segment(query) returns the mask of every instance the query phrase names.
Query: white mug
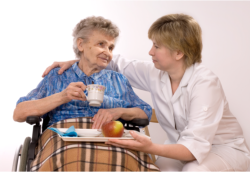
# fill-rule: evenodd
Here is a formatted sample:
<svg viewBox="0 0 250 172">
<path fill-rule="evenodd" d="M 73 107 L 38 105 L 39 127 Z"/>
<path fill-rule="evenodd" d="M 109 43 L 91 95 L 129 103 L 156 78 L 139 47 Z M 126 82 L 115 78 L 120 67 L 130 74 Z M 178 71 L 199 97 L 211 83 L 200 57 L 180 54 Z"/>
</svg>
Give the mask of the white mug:
<svg viewBox="0 0 250 172">
<path fill-rule="evenodd" d="M 95 84 L 90 84 L 89 86 L 88 84 L 86 89 L 88 92 L 88 96 L 85 95 L 87 100 L 88 101 L 90 106 L 92 106 L 96 107 L 101 106 L 101 104 L 103 101 L 104 96 L 104 92 L 106 88 L 106 87 L 101 85 Z"/>
</svg>

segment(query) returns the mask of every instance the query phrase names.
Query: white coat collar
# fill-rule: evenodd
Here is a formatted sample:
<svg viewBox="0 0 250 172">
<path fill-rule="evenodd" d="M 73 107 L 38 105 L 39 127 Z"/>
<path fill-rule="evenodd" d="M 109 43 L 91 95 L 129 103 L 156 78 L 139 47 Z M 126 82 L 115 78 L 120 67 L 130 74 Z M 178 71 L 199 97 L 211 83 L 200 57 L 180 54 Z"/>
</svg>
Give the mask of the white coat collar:
<svg viewBox="0 0 250 172">
<path fill-rule="evenodd" d="M 188 85 L 188 83 L 193 73 L 194 67 L 194 65 L 193 65 L 188 68 L 186 70 L 183 76 L 179 86 L 178 89 L 180 86 L 180 88 Z M 170 80 L 169 76 L 167 72 L 162 72 L 161 78 L 161 82 L 165 84 L 162 84 L 162 88 L 167 84 L 169 86 L 170 86 L 169 88 L 171 88 L 171 83 L 170 85 Z M 171 94 L 168 95 L 172 95 L 172 92 L 171 90 L 171 93 Z M 170 90 L 172 89 L 168 89 Z"/>
<path fill-rule="evenodd" d="M 164 113 L 164 116 L 169 123 L 174 129 L 175 127 L 175 122 L 173 114 L 173 107 L 171 102 L 172 92 L 170 80 L 169 76 L 167 72 L 161 71 L 161 77 L 160 75 L 161 79 L 160 77 L 161 82 L 161 86 L 162 96 L 166 97 L 165 98 L 165 100 L 168 106 L 169 110 L 168 112 L 161 112 Z"/>
<path fill-rule="evenodd" d="M 183 87 L 187 87 L 189 81 L 193 73 L 194 66 L 193 65 L 188 68 L 186 70 L 178 87 L 176 91 L 171 100 L 172 104 L 173 103 L 183 94 Z"/>
<path fill-rule="evenodd" d="M 173 127 L 175 127 L 175 123 L 173 113 L 173 107 L 172 103 L 173 103 L 179 98 L 182 93 L 182 87 L 186 87 L 187 86 L 190 79 L 193 73 L 194 67 L 193 65 L 186 69 L 186 70 L 183 76 L 179 86 L 176 91 L 174 95 L 172 95 L 171 83 L 170 80 L 169 76 L 167 72 L 162 72 L 161 77 L 161 87 L 163 95 L 164 96 L 165 96 L 166 101 L 170 109 L 171 113 L 172 114 L 165 114 L 167 115 L 166 117 Z"/>
</svg>

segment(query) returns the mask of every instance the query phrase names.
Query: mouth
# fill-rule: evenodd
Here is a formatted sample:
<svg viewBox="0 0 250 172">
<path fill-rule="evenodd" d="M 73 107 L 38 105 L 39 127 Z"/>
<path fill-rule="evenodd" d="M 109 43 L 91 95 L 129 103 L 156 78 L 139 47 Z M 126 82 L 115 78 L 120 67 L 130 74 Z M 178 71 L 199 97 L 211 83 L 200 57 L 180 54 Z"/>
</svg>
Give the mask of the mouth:
<svg viewBox="0 0 250 172">
<path fill-rule="evenodd" d="M 107 63 L 108 62 L 108 58 L 100 57 L 99 57 L 103 62 Z"/>
</svg>

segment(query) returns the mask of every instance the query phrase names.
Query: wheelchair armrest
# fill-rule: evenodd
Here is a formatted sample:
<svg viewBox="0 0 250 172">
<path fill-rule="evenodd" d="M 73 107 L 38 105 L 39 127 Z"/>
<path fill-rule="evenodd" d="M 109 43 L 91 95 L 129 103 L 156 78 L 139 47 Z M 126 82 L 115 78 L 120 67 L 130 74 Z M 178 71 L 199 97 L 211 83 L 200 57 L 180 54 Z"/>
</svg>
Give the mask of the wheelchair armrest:
<svg viewBox="0 0 250 172">
<path fill-rule="evenodd" d="M 39 137 L 40 137 L 41 133 L 41 126 L 40 124 L 41 118 L 37 116 L 29 116 L 26 118 L 26 122 L 30 124 L 31 125 L 36 124 L 33 126 L 32 141 L 33 142 L 37 142 Z"/>
<path fill-rule="evenodd" d="M 148 125 L 149 124 L 149 120 L 148 119 L 144 119 L 136 118 L 130 121 L 124 121 L 124 125 L 123 123 L 125 129 L 130 130 L 135 130 L 139 132 L 140 132 L 139 127 L 144 127 Z"/>
<path fill-rule="evenodd" d="M 129 124 L 136 126 L 143 127 L 144 127 L 148 125 L 149 125 L 149 120 L 148 119 L 144 119 L 136 118 L 134 119 L 130 121 L 129 120 Z"/>
<path fill-rule="evenodd" d="M 40 124 L 41 118 L 37 116 L 29 116 L 26 118 L 26 122 L 31 125 L 35 124 L 39 125 Z"/>
<path fill-rule="evenodd" d="M 32 136 L 31 142 L 29 146 L 28 153 L 27 162 L 28 162 L 27 166 L 27 170 L 30 171 L 30 163 L 34 160 L 35 156 L 35 149 L 38 143 L 38 140 L 41 134 L 41 126 L 40 124 L 41 118 L 37 116 L 29 116 L 26 118 L 26 122 L 31 125 L 33 125 L 33 131 Z M 32 124 L 36 124 L 34 125 Z"/>
</svg>

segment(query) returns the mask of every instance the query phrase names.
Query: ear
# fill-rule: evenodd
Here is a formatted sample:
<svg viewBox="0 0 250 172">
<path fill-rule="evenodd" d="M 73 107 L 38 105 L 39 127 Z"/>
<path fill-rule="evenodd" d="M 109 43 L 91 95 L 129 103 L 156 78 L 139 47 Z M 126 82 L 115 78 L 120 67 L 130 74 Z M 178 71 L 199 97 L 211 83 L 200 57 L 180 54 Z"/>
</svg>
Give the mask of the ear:
<svg viewBox="0 0 250 172">
<path fill-rule="evenodd" d="M 182 51 L 178 50 L 176 52 L 176 60 L 180 60 L 184 57 L 184 53 Z"/>
<path fill-rule="evenodd" d="M 84 40 L 82 38 L 78 38 L 77 41 L 77 46 L 79 51 L 83 53 L 84 52 L 84 48 L 83 43 L 84 45 Z"/>
</svg>

